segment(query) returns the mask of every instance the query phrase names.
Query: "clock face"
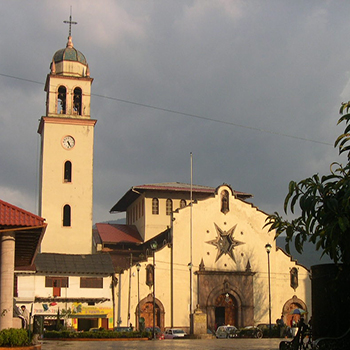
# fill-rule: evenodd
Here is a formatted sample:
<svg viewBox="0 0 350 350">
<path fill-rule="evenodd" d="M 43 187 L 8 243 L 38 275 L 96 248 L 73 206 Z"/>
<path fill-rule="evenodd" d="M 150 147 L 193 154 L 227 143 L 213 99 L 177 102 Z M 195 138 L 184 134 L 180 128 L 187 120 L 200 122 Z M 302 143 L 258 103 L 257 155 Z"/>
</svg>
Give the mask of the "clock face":
<svg viewBox="0 0 350 350">
<path fill-rule="evenodd" d="M 75 144 L 75 141 L 73 137 L 71 136 L 65 136 L 62 141 L 62 144 L 64 148 L 69 149 L 73 148 Z"/>
</svg>

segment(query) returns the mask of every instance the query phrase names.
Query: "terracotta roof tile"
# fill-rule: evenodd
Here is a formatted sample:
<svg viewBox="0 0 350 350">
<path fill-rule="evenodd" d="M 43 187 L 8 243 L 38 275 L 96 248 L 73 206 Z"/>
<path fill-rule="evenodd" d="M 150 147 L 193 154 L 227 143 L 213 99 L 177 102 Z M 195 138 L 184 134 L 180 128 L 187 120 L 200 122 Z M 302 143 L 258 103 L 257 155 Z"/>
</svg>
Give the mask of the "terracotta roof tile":
<svg viewBox="0 0 350 350">
<path fill-rule="evenodd" d="M 113 243 L 126 242 L 139 243 L 143 242 L 141 237 L 135 226 L 131 225 L 114 224 L 102 223 L 97 223 L 96 228 L 103 243 Z"/>
<path fill-rule="evenodd" d="M 1 200 L 0 201 L 0 229 L 6 227 L 32 227 L 45 225 L 44 224 L 45 219 L 6 202 Z"/>
</svg>

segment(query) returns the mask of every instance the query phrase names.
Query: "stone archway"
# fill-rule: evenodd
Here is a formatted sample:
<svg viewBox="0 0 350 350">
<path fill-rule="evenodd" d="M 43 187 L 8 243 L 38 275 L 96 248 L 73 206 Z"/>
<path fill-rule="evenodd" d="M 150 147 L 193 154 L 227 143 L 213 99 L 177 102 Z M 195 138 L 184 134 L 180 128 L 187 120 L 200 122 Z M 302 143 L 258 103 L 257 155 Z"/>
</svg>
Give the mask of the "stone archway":
<svg viewBox="0 0 350 350">
<path fill-rule="evenodd" d="M 153 327 L 153 297 L 150 293 L 147 297 L 140 301 L 140 304 L 136 308 L 135 313 L 135 317 L 136 321 L 135 324 L 139 330 L 139 324 L 138 320 L 139 310 L 140 312 L 140 317 L 143 317 L 145 321 L 145 327 Z M 163 332 L 164 328 L 164 316 L 165 312 L 164 307 L 160 300 L 156 298 L 155 301 L 155 323 L 156 327 L 159 327 Z"/>
<path fill-rule="evenodd" d="M 237 327 L 242 327 L 246 315 L 244 315 L 242 304 L 242 299 L 240 296 L 226 280 L 223 285 L 216 286 L 209 294 L 207 299 L 206 306 L 208 328 L 212 330 L 216 329 L 219 325 L 224 324 L 229 324 L 233 325 Z"/>
<path fill-rule="evenodd" d="M 297 324 L 299 321 L 301 316 L 305 318 L 306 323 L 308 319 L 308 310 L 306 305 L 304 301 L 300 299 L 295 295 L 285 303 L 282 310 L 282 314 L 284 319 L 284 321 L 287 326 L 291 326 L 294 320 Z M 306 311 L 306 313 L 302 315 L 301 315 L 297 313 L 293 313 L 295 309 L 301 309 L 305 311 Z"/>
<path fill-rule="evenodd" d="M 241 327 L 254 324 L 254 304 L 253 281 L 253 277 L 255 273 L 249 270 L 243 271 L 236 271 L 230 272 L 214 270 L 207 270 L 202 266 L 196 273 L 198 276 L 198 308 L 207 314 L 207 328 L 213 331 L 217 325 L 217 321 L 228 323 L 232 322 L 235 327 Z M 228 304 L 225 308 L 226 294 L 228 294 L 228 301 L 232 303 L 232 310 Z M 220 307 L 225 309 L 218 310 Z"/>
</svg>

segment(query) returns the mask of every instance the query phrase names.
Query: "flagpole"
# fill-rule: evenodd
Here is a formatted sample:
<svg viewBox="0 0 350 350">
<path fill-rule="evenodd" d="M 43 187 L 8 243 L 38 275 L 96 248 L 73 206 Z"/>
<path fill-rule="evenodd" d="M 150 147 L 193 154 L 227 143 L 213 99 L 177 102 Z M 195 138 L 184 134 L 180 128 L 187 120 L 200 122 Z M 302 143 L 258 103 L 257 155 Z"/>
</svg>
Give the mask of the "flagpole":
<svg viewBox="0 0 350 350">
<path fill-rule="evenodd" d="M 193 329 L 192 325 L 193 321 L 192 319 L 193 311 L 193 275 L 192 271 L 193 267 L 193 218 L 193 155 L 191 151 L 190 155 L 191 165 L 191 173 L 190 194 L 190 262 L 189 266 L 190 272 L 190 324 L 191 334 L 193 333 Z"/>
</svg>

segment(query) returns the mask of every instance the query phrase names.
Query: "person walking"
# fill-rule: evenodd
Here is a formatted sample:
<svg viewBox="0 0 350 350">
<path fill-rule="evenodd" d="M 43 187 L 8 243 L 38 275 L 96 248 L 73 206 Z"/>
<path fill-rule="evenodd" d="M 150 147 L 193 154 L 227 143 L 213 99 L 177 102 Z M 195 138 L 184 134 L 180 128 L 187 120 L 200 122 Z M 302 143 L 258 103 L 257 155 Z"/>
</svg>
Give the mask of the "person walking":
<svg viewBox="0 0 350 350">
<path fill-rule="evenodd" d="M 22 305 L 21 307 L 22 315 L 23 319 L 22 317 L 22 328 L 24 328 L 28 329 L 29 327 L 29 319 L 30 315 L 28 310 L 27 310 L 25 305 Z"/>
</svg>

